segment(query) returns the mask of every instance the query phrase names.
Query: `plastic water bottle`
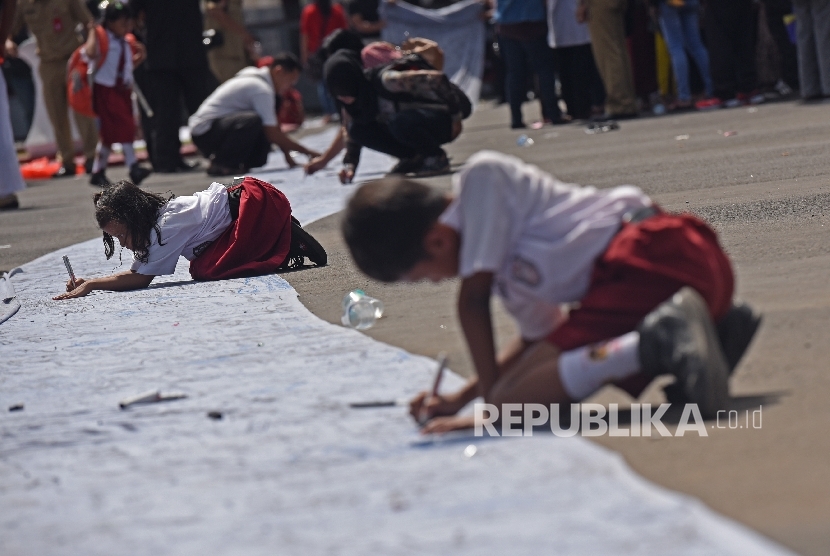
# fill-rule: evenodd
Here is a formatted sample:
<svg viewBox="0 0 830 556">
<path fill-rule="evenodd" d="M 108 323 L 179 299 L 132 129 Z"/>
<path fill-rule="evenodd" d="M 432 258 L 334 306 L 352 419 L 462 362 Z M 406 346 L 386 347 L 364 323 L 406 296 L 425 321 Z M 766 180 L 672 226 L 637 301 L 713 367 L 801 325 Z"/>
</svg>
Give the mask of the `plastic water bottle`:
<svg viewBox="0 0 830 556">
<path fill-rule="evenodd" d="M 516 142 L 518 146 L 525 147 L 529 147 L 533 145 L 534 144 L 534 140 L 526 135 L 524 134 L 523 134 L 518 137 Z"/>
<path fill-rule="evenodd" d="M 658 116 L 666 114 L 667 110 L 664 104 L 660 103 L 656 104 L 652 107 L 653 114 Z"/>
<path fill-rule="evenodd" d="M 341 321 L 344 326 L 348 326 L 360 330 L 364 330 L 372 327 L 375 323 L 383 315 L 383 305 L 381 301 L 366 295 L 363 290 L 357 289 L 350 292 L 344 296 L 342 305 L 343 311 L 343 315 Z"/>
</svg>

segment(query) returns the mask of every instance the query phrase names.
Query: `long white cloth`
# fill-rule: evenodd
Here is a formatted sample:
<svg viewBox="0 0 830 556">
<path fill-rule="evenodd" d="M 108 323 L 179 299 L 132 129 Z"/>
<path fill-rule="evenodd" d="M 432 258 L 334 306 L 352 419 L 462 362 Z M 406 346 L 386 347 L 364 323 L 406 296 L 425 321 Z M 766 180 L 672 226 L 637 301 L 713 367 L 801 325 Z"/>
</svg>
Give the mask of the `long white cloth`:
<svg viewBox="0 0 830 556">
<path fill-rule="evenodd" d="M 10 109 L 6 82 L 2 72 L 0 70 L 0 197 L 12 194 L 25 188 L 25 183 L 22 177 L 14 143 L 10 117 Z"/>
<path fill-rule="evenodd" d="M 318 555 L 491 554 L 774 555 L 786 551 L 686 496 L 671 493 L 637 477 L 617 455 L 580 438 L 479 438 L 463 435 L 441 439 L 422 438 L 403 407 L 351 410 L 349 402 L 407 397 L 431 384 L 435 362 L 371 340 L 358 332 L 325 323 L 303 308 L 294 289 L 279 275 L 201 283 L 190 280 L 185 259 L 180 259 L 176 274 L 159 278 L 148 290 L 98 293 L 63 303 L 50 300 L 67 279 L 60 257 L 68 254 L 79 277 L 101 275 L 128 265 L 104 260 L 100 238 L 53 252 L 23 266 L 12 278 L 21 309 L 0 327 L 0 554 L 167 555 Z M 301 180 L 301 171 L 275 168 L 259 177 L 278 181 L 303 223 L 338 210 L 353 186 L 342 187 L 330 171 Z M 186 393 L 187 399 L 119 410 L 119 399 L 156 389 Z M 369 152 L 360 167 L 369 174 L 390 162 Z M 403 309 L 386 298 L 386 310 L 391 316 Z M 449 375 L 443 386 L 456 389 L 461 380 Z M 23 411 L 7 412 L 7 406 L 23 403 Z M 219 411 L 223 418 L 214 421 L 206 414 Z M 341 284 L 343 292 L 363 284 Z"/>
<path fill-rule="evenodd" d="M 481 16 L 483 8 L 479 0 L 466 0 L 438 10 L 424 9 L 405 2 L 388 3 L 382 2 L 380 8 L 381 17 L 386 21 L 387 25 L 382 32 L 382 39 L 395 44 L 399 44 L 408 38 L 420 37 L 430 39 L 438 43 L 445 55 L 444 73 L 466 93 L 473 105 L 477 103 L 479 97 L 484 65 L 485 27 Z"/>
</svg>

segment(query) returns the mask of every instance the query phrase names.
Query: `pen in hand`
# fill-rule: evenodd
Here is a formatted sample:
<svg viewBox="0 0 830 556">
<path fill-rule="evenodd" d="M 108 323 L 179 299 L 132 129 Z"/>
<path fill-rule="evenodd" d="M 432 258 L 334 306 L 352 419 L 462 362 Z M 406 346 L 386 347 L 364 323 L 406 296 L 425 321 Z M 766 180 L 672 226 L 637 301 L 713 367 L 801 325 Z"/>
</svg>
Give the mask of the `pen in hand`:
<svg viewBox="0 0 830 556">
<path fill-rule="evenodd" d="M 63 259 L 64 263 L 70 278 L 70 283 L 73 290 L 76 288 L 76 279 L 71 265 L 68 256 L 64 254 Z"/>
<path fill-rule="evenodd" d="M 423 426 L 429 419 L 426 407 L 429 400 L 438 396 L 438 392 L 443 375 L 448 359 L 447 354 L 443 352 L 438 355 L 438 366 L 432 389 L 429 397 L 424 399 L 423 403 L 419 412 L 418 419 L 419 424 Z"/>
</svg>

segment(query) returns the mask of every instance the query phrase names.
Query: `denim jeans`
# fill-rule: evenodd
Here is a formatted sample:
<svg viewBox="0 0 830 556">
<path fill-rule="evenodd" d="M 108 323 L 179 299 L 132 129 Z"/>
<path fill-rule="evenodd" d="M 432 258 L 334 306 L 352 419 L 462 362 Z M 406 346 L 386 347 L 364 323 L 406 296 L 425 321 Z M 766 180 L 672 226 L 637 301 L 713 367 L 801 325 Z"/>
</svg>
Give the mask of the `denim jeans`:
<svg viewBox="0 0 830 556">
<path fill-rule="evenodd" d="M 666 2 L 662 2 L 659 7 L 660 23 L 661 30 L 670 54 L 678 88 L 678 101 L 687 102 L 691 100 L 687 51 L 692 56 L 702 77 L 706 96 L 710 97 L 713 93 L 713 88 L 708 53 L 701 40 L 698 15 L 699 9 L 699 3 L 695 0 L 687 0 L 684 6 L 677 8 L 670 5 Z"/>
<path fill-rule="evenodd" d="M 521 108 L 523 103 L 527 98 L 527 76 L 526 67 L 531 67 L 538 77 L 541 98 L 542 110 L 545 117 L 554 120 L 561 118 L 561 111 L 557 103 L 555 84 L 555 59 L 553 51 L 548 45 L 545 37 L 523 41 L 502 37 L 498 38 L 506 69 L 506 80 L 507 98 L 511 111 L 511 124 L 515 126 L 522 124 L 522 115 Z"/>
</svg>

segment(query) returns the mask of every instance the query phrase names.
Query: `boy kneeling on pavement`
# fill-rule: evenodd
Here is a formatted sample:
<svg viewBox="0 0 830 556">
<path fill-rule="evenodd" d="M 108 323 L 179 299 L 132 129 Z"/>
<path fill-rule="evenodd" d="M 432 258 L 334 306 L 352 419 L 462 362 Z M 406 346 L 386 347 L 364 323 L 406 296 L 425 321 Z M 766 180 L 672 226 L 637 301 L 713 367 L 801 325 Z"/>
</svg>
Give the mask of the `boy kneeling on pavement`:
<svg viewBox="0 0 830 556">
<path fill-rule="evenodd" d="M 473 426 L 473 418 L 455 414 L 479 395 L 490 404 L 518 403 L 565 404 L 582 400 L 607 383 L 613 383 L 636 397 L 657 375 L 672 374 L 677 382 L 666 389 L 669 401 L 696 403 L 704 419 L 729 406 L 728 378 L 757 330 L 761 318 L 747 305 L 732 302 L 734 282 L 732 267 L 712 228 L 692 215 L 664 213 L 638 187 L 621 186 L 605 190 L 563 183 L 514 157 L 486 150 L 473 156 L 454 180 L 454 196 L 447 196 L 423 184 L 395 176 L 364 184 L 349 201 L 342 231 L 358 268 L 371 277 L 385 282 L 430 280 L 435 282 L 457 276 L 463 278 L 458 299 L 459 316 L 478 376 L 455 394 L 433 397 L 424 392 L 411 401 L 413 417 L 424 411 L 431 417 L 423 432 L 441 432 Z M 489 300 L 494 292 L 517 322 L 521 336 L 499 355 L 495 352 Z"/>
</svg>

